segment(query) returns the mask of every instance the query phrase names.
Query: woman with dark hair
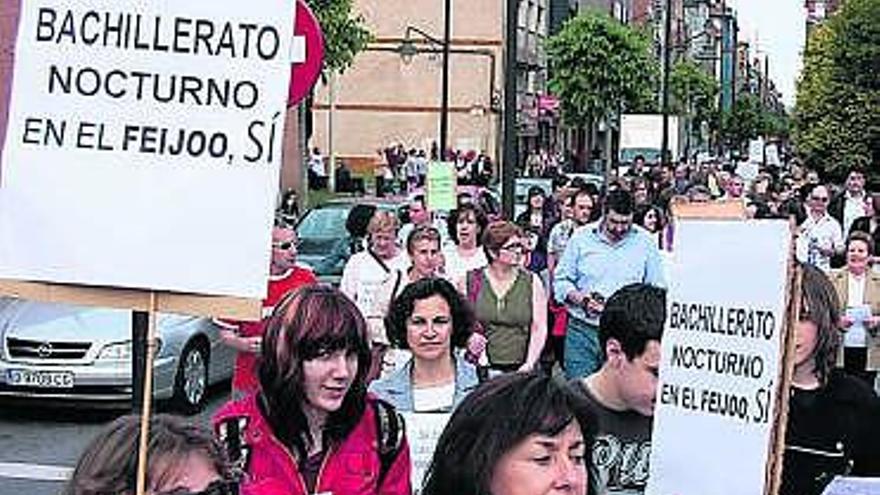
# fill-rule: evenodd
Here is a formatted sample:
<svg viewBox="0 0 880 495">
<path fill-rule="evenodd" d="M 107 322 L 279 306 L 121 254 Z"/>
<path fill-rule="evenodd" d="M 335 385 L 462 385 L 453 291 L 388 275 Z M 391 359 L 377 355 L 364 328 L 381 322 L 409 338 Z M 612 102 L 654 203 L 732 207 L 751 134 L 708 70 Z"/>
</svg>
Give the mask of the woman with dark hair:
<svg viewBox="0 0 880 495">
<path fill-rule="evenodd" d="M 840 320 L 839 303 L 834 287 L 825 274 L 813 266 L 802 265 L 800 320 L 795 325 L 795 337 L 796 343 L 786 436 L 781 495 L 819 495 L 836 475 L 880 476 L 880 430 L 877 419 L 880 415 L 880 405 L 874 392 L 860 380 L 846 374 L 843 370 L 834 368 L 841 336 L 838 325 Z"/>
<path fill-rule="evenodd" d="M 447 220 L 449 239 L 454 240 L 454 245 L 448 246 L 443 250 L 445 262 L 445 275 L 447 279 L 455 283 L 462 279 L 468 271 L 486 266 L 488 262 L 481 247 L 481 237 L 488 224 L 488 220 L 484 212 L 474 204 L 463 204 L 451 212 Z"/>
<path fill-rule="evenodd" d="M 285 225 L 292 227 L 294 227 L 298 221 L 300 215 L 297 194 L 293 188 L 289 188 L 284 191 L 281 197 L 276 213 L 276 219 L 280 221 Z"/>
<path fill-rule="evenodd" d="M 231 495 L 235 493 L 233 483 L 228 480 L 227 464 L 222 450 L 210 433 L 176 416 L 159 414 L 150 417 L 145 485 L 147 493 L 156 494 L 199 495 Z M 81 455 L 71 476 L 62 491 L 62 495 L 133 495 L 136 491 L 135 483 L 137 478 L 140 417 L 136 415 L 127 415 L 117 419 L 105 427 L 89 444 Z"/>
<path fill-rule="evenodd" d="M 535 273 L 539 273 L 547 268 L 547 240 L 554 221 L 545 205 L 545 190 L 539 186 L 533 186 L 528 189 L 526 210 L 516 217 L 515 223 L 526 232 L 531 255 L 526 268 Z"/>
<path fill-rule="evenodd" d="M 501 376 L 481 386 L 464 400 L 455 411 L 439 439 L 422 491 L 422 495 L 542 495 L 550 493 L 581 495 L 594 492 L 589 471 L 593 432 L 593 423 L 583 404 L 565 384 L 542 374 L 524 373 Z"/>
<path fill-rule="evenodd" d="M 365 321 L 355 305 L 336 289 L 321 285 L 305 287 L 292 292 L 277 306 L 269 321 L 263 343 L 259 373 L 261 390 L 240 400 L 226 404 L 214 417 L 216 429 L 237 428 L 235 452 L 246 452 L 243 464 L 248 467 L 241 485 L 244 495 L 301 495 L 326 492 L 353 495 L 410 493 L 410 464 L 408 447 L 402 431 L 402 422 L 390 406 L 366 394 L 366 376 L 371 361 Z"/>
<path fill-rule="evenodd" d="M 392 346 L 401 349 L 409 349 L 412 358 L 388 377 L 374 382 L 370 386 L 370 391 L 392 404 L 398 411 L 432 412 L 449 412 L 479 383 L 475 367 L 456 354 L 456 348 L 462 349 L 466 346 L 474 324 L 473 316 L 469 307 L 452 284 L 441 278 L 427 278 L 409 284 L 392 303 L 385 320 L 385 326 Z"/>
<path fill-rule="evenodd" d="M 872 193 L 867 195 L 864 210 L 867 215 L 854 219 L 850 228 L 850 232 L 857 231 L 861 231 L 870 235 L 874 242 L 874 249 L 872 253 L 872 261 L 876 270 L 880 265 L 880 193 Z"/>
<path fill-rule="evenodd" d="M 639 204 L 634 208 L 633 222 L 651 236 L 656 238 L 658 248 L 663 249 L 663 235 L 665 231 L 666 223 L 662 210 L 658 206 L 651 204 Z"/>
<path fill-rule="evenodd" d="M 345 226 L 349 236 L 349 245 L 350 249 L 349 254 L 353 254 L 364 250 L 364 242 L 368 235 L 368 226 L 377 209 L 375 205 L 363 204 L 357 204 L 352 207 L 347 217 Z"/>
<path fill-rule="evenodd" d="M 376 205 L 362 204 L 355 204 L 349 212 L 346 218 L 345 226 L 348 236 L 339 238 L 334 242 L 330 252 L 327 256 L 319 260 L 312 268 L 316 273 L 333 273 L 338 265 L 344 265 L 350 257 L 367 249 L 368 231 L 368 225 L 377 210 Z"/>
</svg>

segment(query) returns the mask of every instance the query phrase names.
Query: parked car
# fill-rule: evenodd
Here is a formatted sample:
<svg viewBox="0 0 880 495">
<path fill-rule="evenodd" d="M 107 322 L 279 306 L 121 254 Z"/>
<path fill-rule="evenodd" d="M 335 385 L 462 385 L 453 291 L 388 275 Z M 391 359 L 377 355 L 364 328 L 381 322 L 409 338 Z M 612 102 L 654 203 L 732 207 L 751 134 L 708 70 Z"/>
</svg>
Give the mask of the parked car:
<svg viewBox="0 0 880 495">
<path fill-rule="evenodd" d="M 346 221 L 349 214 L 356 204 L 371 204 L 381 210 L 393 211 L 400 216 L 405 214 L 407 206 L 405 198 L 347 198 L 322 204 L 308 210 L 300 219 L 295 228 L 299 242 L 297 260 L 312 269 L 321 282 L 338 284 L 346 261 L 351 253 L 349 245 L 351 241 L 350 235 L 346 228 Z"/>
<path fill-rule="evenodd" d="M 132 396 L 131 353 L 131 311 L 0 298 L 0 398 L 32 399 L 66 403 L 113 404 L 130 401 Z M 202 409 L 209 386 L 232 377 L 235 351 L 219 341 L 219 327 L 206 318 L 160 313 L 157 318 L 157 349 L 153 369 L 154 398 L 169 399 L 175 409 L 190 415 Z"/>
</svg>

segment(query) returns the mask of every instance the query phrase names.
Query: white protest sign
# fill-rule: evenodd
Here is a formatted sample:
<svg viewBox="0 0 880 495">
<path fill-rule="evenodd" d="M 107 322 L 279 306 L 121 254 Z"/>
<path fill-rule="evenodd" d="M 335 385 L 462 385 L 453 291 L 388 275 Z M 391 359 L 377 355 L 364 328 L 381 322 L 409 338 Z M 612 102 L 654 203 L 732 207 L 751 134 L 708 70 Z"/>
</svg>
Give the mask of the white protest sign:
<svg viewBox="0 0 880 495">
<path fill-rule="evenodd" d="M 773 452 L 772 441 L 776 418 L 785 329 L 791 238 L 788 221 L 739 221 L 682 219 L 676 225 L 676 263 L 671 266 L 667 321 L 662 343 L 660 374 L 653 430 L 649 480 L 646 493 L 652 495 L 721 495 L 764 494 L 768 476 L 767 467 Z"/>
<path fill-rule="evenodd" d="M 451 416 L 450 413 L 405 413 L 403 415 L 406 426 L 406 431 L 410 449 L 412 470 L 411 469 L 411 478 L 414 495 L 420 495 L 425 475 L 430 465 L 438 441 Z"/>
<path fill-rule="evenodd" d="M 736 169 L 736 173 L 745 181 L 750 184 L 756 179 L 760 172 L 760 167 L 759 163 L 755 162 L 747 161 L 739 161 Z"/>
<path fill-rule="evenodd" d="M 290 0 L 252 0 L 245 2 L 110 0 L 31 0 L 22 3 L 0 185 L 0 278 L 173 291 L 260 299 L 265 296 L 273 207 L 277 192 L 289 77 L 295 6 Z"/>
<path fill-rule="evenodd" d="M 757 163 L 759 164 L 764 162 L 764 149 L 765 143 L 764 138 L 760 137 L 749 141 L 749 154 L 748 161 L 753 163 Z"/>
<path fill-rule="evenodd" d="M 765 152 L 768 166 L 773 166 L 777 167 L 781 166 L 781 159 L 780 161 L 778 146 L 775 144 L 770 144 L 766 146 Z"/>
</svg>

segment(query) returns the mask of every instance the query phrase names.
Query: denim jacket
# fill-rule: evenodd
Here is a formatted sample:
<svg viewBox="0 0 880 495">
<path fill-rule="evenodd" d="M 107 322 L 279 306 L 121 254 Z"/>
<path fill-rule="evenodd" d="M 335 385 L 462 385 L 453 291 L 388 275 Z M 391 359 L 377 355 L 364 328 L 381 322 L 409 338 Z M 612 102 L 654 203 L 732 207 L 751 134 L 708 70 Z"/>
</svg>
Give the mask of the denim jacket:
<svg viewBox="0 0 880 495">
<path fill-rule="evenodd" d="M 388 377 L 372 382 L 369 387 L 370 392 L 393 405 L 398 412 L 412 412 L 414 408 L 411 378 L 413 363 L 412 358 Z M 452 410 L 456 407 L 465 397 L 479 385 L 479 381 L 476 369 L 473 365 L 454 353 L 453 360 L 456 371 L 455 382 L 455 389 Z"/>
</svg>

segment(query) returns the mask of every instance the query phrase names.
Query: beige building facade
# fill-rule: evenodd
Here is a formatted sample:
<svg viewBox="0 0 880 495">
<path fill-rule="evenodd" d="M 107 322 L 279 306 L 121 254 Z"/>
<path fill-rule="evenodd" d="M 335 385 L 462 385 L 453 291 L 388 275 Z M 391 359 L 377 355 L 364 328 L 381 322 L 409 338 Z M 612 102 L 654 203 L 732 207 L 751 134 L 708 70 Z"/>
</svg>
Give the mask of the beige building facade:
<svg viewBox="0 0 880 495">
<path fill-rule="evenodd" d="M 382 159 L 377 151 L 399 142 L 406 148 L 430 150 L 433 142 L 439 141 L 442 69 L 443 0 L 355 0 L 355 8 L 364 18 L 375 39 L 366 51 L 358 55 L 353 66 L 337 78 L 334 91 L 327 85 L 319 84 L 315 92 L 313 132 L 309 145 L 320 148 L 326 156 L 331 148 L 340 159 L 351 165 L 375 163 Z M 449 95 L 449 148 L 482 152 L 495 159 L 500 156 L 501 108 L 505 69 L 503 65 L 505 0 L 453 0 Z M 547 0 L 520 0 L 518 54 L 523 62 L 517 66 L 520 112 L 525 120 L 537 113 L 537 96 L 543 89 L 543 78 L 529 75 L 529 60 L 537 67 L 547 28 Z M 526 123 L 520 122 L 520 129 L 527 129 Z M 335 105 L 331 105 L 331 95 L 335 95 Z"/>
</svg>

